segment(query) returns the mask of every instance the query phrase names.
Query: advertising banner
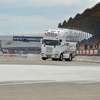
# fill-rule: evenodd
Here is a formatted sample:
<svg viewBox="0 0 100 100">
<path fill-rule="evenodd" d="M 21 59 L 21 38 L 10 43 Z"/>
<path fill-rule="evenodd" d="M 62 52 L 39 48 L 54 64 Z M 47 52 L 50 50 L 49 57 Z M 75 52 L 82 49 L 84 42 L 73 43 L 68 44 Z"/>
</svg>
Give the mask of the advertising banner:
<svg viewBox="0 0 100 100">
<path fill-rule="evenodd" d="M 90 54 L 93 54 L 93 50 L 90 50 Z"/>
<path fill-rule="evenodd" d="M 79 49 L 80 50 L 84 50 L 85 49 L 84 46 L 80 46 Z"/>
<path fill-rule="evenodd" d="M 83 54 L 85 54 L 85 50 L 83 50 Z"/>
<path fill-rule="evenodd" d="M 82 51 L 80 51 L 80 54 L 82 54 Z"/>
<path fill-rule="evenodd" d="M 89 50 L 90 49 L 90 45 L 88 45 L 87 49 Z"/>
<path fill-rule="evenodd" d="M 22 36 L 13 36 L 13 41 L 17 41 L 30 42 L 28 41 L 33 42 L 40 42 L 41 39 L 43 39 L 43 37 L 34 37 Z"/>
<path fill-rule="evenodd" d="M 89 54 L 89 50 L 86 50 L 86 54 Z"/>
<path fill-rule="evenodd" d="M 93 51 L 95 49 L 95 45 L 93 45 Z"/>
<path fill-rule="evenodd" d="M 94 54 L 98 54 L 98 50 L 94 50 Z"/>
<path fill-rule="evenodd" d="M 79 54 L 79 51 L 76 51 L 76 54 Z"/>
</svg>

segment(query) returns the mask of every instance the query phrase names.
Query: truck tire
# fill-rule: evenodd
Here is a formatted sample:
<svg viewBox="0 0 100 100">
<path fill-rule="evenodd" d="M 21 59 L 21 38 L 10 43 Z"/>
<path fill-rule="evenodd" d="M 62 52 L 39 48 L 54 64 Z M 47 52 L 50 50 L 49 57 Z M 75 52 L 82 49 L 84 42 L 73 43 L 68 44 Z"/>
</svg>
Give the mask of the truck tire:
<svg viewBox="0 0 100 100">
<path fill-rule="evenodd" d="M 52 58 L 52 61 L 57 61 L 57 59 Z"/>
<path fill-rule="evenodd" d="M 71 55 L 70 53 L 69 58 L 69 59 L 67 60 L 72 61 L 72 53 Z"/>
<path fill-rule="evenodd" d="M 43 58 L 41 59 L 46 60 L 46 58 Z"/>
<path fill-rule="evenodd" d="M 61 53 L 59 60 L 60 61 L 64 60 L 63 59 L 63 54 Z"/>
</svg>

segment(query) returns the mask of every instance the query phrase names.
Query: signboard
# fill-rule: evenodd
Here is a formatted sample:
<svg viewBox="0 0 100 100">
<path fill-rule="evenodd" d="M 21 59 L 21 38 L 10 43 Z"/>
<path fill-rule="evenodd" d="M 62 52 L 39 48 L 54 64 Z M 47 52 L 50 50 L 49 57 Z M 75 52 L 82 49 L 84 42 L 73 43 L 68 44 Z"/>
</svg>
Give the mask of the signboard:
<svg viewBox="0 0 100 100">
<path fill-rule="evenodd" d="M 83 54 L 85 54 L 85 50 L 83 50 Z"/>
<path fill-rule="evenodd" d="M 28 41 L 33 42 L 40 42 L 41 39 L 43 39 L 43 37 L 34 37 L 22 36 L 13 36 L 13 41 L 17 41 L 30 42 Z"/>
<path fill-rule="evenodd" d="M 94 54 L 98 54 L 98 50 L 94 50 Z"/>
<path fill-rule="evenodd" d="M 89 50 L 86 50 L 86 54 L 89 54 Z"/>
<path fill-rule="evenodd" d="M 79 51 L 76 51 L 76 54 L 79 54 Z"/>
<path fill-rule="evenodd" d="M 90 50 L 90 54 L 93 54 L 93 50 Z"/>
<path fill-rule="evenodd" d="M 82 54 L 82 51 L 80 51 L 80 54 Z"/>
</svg>

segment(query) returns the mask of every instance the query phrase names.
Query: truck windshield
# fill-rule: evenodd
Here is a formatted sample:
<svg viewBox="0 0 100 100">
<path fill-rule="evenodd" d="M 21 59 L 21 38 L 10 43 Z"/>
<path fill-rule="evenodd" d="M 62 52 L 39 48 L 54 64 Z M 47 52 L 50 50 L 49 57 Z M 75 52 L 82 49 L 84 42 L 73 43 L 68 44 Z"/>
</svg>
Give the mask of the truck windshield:
<svg viewBox="0 0 100 100">
<path fill-rule="evenodd" d="M 51 45 L 55 46 L 59 45 L 59 41 L 55 40 L 44 40 L 43 39 L 42 44 L 47 45 Z"/>
</svg>

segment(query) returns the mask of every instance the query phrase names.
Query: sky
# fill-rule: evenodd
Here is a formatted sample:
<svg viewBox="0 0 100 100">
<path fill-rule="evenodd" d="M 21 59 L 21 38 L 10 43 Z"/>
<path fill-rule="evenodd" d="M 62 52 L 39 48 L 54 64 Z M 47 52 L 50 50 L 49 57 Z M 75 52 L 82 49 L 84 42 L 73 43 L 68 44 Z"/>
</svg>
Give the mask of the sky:
<svg viewBox="0 0 100 100">
<path fill-rule="evenodd" d="M 58 23 L 65 21 L 63 20 L 67 20 L 71 17 L 76 17 L 74 16 L 78 13 L 82 13 L 85 9 L 93 7 L 93 6 L 99 2 L 99 0 L 0 0 L 0 35 L 5 35 L 22 34 L 28 34 L 39 33 L 43 33 L 46 31 L 44 30 L 53 29 L 57 29 Z"/>
</svg>

